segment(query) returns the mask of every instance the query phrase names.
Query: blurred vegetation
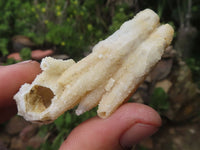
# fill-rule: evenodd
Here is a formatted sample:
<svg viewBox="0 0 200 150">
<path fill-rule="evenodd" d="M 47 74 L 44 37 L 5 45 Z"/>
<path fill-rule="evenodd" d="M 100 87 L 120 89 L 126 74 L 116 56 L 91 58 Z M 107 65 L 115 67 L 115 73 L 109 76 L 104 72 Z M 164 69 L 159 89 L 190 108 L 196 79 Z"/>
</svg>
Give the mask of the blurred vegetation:
<svg viewBox="0 0 200 150">
<path fill-rule="evenodd" d="M 0 56 L 6 56 L 12 52 L 12 37 L 16 35 L 23 35 L 32 39 L 36 45 L 42 48 L 50 48 L 54 49 L 56 53 L 64 53 L 75 59 L 79 59 L 85 55 L 96 42 L 105 38 L 119 28 L 123 22 L 133 17 L 137 12 L 146 8 L 150 8 L 157 12 L 161 18 L 161 22 L 165 23 L 168 22 L 175 28 L 175 37 L 173 42 L 174 46 L 178 38 L 178 30 L 182 27 L 193 26 L 199 32 L 200 27 L 200 0 L 154 0 L 142 1 L 104 0 L 99 1 L 91 0 L 48 0 L 44 1 L 40 0 L 23 0 L 19 1 L 11 0 L 0 1 Z M 72 129 L 83 121 L 95 115 L 95 111 L 94 110 L 89 113 L 88 112 L 79 117 L 74 116 L 70 111 L 61 116 L 52 124 L 42 126 L 39 133 L 41 136 L 45 136 L 50 132 L 52 133 L 45 144 L 41 145 L 40 149 L 57 149 Z M 194 73 L 194 78 L 200 86 L 200 54 L 198 42 L 200 39 L 200 33 L 198 32 L 197 33 L 190 48 L 190 57 L 185 59 L 186 61 Z M 153 92 L 151 106 L 155 108 L 159 111 L 163 111 L 168 108 L 167 97 L 163 90 L 159 88 Z M 23 60 L 30 59 L 30 49 L 24 49 L 19 53 Z M 12 59 L 8 59 L 7 64 L 15 63 Z M 26 148 L 30 150 L 34 148 Z"/>
<path fill-rule="evenodd" d="M 31 49 L 29 48 L 23 48 L 20 52 L 20 56 L 22 59 L 23 60 L 30 60 L 31 58 Z"/>
<path fill-rule="evenodd" d="M 87 0 L 83 1 L 73 0 L 49 0 L 45 1 L 33 0 L 26 0 L 18 1 L 11 0 L 7 1 L 0 1 L 0 13 L 2 17 L 0 19 L 0 53 L 4 56 L 10 53 L 8 49 L 12 49 L 8 43 L 11 43 L 11 37 L 15 35 L 24 35 L 32 39 L 37 45 L 41 45 L 43 47 L 55 47 L 60 53 L 64 53 L 74 58 L 83 56 L 84 51 L 89 51 L 89 47 L 98 41 L 106 37 L 108 33 L 114 31 L 126 20 L 133 16 L 133 13 L 128 12 L 126 15 L 126 11 L 130 8 L 125 4 L 120 5 L 117 9 L 118 11 L 113 18 L 110 16 L 109 7 L 105 7 L 105 1 L 101 1 Z M 111 20 L 115 23 L 111 26 Z"/>
<path fill-rule="evenodd" d="M 160 113 L 160 114 L 167 110 L 168 110 L 169 106 L 169 101 L 167 101 L 168 97 L 167 93 L 161 88 L 155 88 L 152 94 L 150 100 L 151 98 L 150 104 L 148 104 Z"/>
</svg>

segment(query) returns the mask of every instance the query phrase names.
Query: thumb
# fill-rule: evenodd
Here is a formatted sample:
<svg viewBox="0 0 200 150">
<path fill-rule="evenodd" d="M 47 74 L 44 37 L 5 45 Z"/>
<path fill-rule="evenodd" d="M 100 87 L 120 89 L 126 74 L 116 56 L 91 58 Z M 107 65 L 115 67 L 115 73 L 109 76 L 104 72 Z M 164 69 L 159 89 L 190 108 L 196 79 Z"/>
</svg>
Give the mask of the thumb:
<svg viewBox="0 0 200 150">
<path fill-rule="evenodd" d="M 21 85 L 25 83 L 29 83 L 33 81 L 37 74 L 41 72 L 39 65 L 40 64 L 34 61 L 26 61 L 17 64 L 6 66 L 0 66 L 0 114 L 2 114 L 4 115 L 0 117 L 0 123 L 4 121 L 16 113 L 16 105 L 14 100 L 13 99 L 14 94 L 18 91 Z"/>
<path fill-rule="evenodd" d="M 60 150 L 75 150 L 79 149 L 88 150 L 122 150 L 131 147 L 137 143 L 141 140 L 151 135 L 156 132 L 161 124 L 161 120 L 160 117 L 156 111 L 146 105 L 133 103 L 128 103 L 123 105 L 112 115 L 106 119 L 102 119 L 95 117 L 81 124 L 73 130 L 66 140 L 61 146 Z"/>
</svg>

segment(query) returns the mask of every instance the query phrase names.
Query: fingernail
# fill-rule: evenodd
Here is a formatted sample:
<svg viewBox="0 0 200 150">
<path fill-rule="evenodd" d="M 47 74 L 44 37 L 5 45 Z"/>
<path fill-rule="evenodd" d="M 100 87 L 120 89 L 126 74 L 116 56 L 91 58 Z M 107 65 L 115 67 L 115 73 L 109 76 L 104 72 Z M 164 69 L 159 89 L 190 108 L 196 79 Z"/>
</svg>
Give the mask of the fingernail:
<svg viewBox="0 0 200 150">
<path fill-rule="evenodd" d="M 27 61 L 23 61 L 16 64 L 24 64 L 32 62 L 32 60 L 25 60 Z"/>
<path fill-rule="evenodd" d="M 121 146 L 126 149 L 131 149 L 131 147 L 132 147 L 136 144 L 143 139 L 144 139 L 150 136 L 155 133 L 158 129 L 159 128 L 152 125 L 145 124 L 139 123 L 137 123 L 132 126 L 121 136 L 120 141 Z"/>
</svg>

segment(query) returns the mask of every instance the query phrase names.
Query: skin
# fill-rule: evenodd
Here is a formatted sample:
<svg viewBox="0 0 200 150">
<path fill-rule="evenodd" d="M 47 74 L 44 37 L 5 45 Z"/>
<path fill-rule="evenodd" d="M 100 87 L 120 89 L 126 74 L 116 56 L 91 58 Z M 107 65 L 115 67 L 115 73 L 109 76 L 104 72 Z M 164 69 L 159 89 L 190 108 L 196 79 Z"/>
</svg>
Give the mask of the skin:
<svg viewBox="0 0 200 150">
<path fill-rule="evenodd" d="M 108 118 L 104 119 L 97 117 L 92 118 L 84 122 L 75 128 L 61 146 L 59 150 L 75 150 L 79 149 L 90 150 L 122 150 L 128 149 L 143 139 L 150 136 L 156 132 L 161 125 L 161 119 L 157 112 L 148 106 L 142 104 L 132 103 L 127 103 L 122 105 L 119 109 Z M 7 120 L 11 117 L 17 113 L 16 105 L 13 99 L 13 95 L 17 92 L 22 84 L 27 83 L 31 83 L 34 79 L 41 71 L 39 67 L 39 63 L 32 61 L 20 63 L 14 65 L 4 66 L 0 66 L 0 115 L 1 113 L 0 120 L 1 123 Z"/>
<path fill-rule="evenodd" d="M 40 60 L 46 56 L 49 56 L 53 54 L 53 50 L 44 50 L 46 51 L 40 50 L 35 50 L 31 52 L 31 58 L 35 60 Z M 12 59 L 20 61 L 23 59 L 20 57 L 20 53 L 19 53 L 15 52 L 17 53 L 13 53 L 9 55 L 8 54 L 8 58 L 14 58 Z"/>
</svg>

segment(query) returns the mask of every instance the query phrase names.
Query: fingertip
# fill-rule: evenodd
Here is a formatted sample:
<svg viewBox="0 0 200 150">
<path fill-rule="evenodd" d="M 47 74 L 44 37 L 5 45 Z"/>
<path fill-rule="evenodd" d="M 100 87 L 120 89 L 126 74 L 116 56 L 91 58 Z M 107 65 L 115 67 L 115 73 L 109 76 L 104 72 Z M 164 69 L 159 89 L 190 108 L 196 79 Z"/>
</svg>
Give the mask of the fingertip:
<svg viewBox="0 0 200 150">
<path fill-rule="evenodd" d="M 122 105 L 119 109 L 108 118 L 107 119 L 103 119 L 96 117 L 92 118 L 81 124 L 73 130 L 64 143 L 62 144 L 61 149 L 69 150 L 81 149 L 81 147 L 85 147 L 88 150 L 93 150 L 102 149 L 107 150 L 122 149 L 122 147 L 130 146 L 130 144 L 135 144 L 140 140 L 151 135 L 156 132 L 161 125 L 161 119 L 159 115 L 155 110 L 148 106 L 142 104 L 132 103 L 127 103 Z"/>
<path fill-rule="evenodd" d="M 15 73 L 15 77 L 12 79 L 15 80 L 22 82 L 20 83 L 22 84 L 27 83 L 31 83 L 37 75 L 41 72 L 40 65 L 37 61 L 29 60 L 25 61 L 12 65 L 8 66 L 7 67 L 7 71 L 11 73 L 9 74 Z"/>
<path fill-rule="evenodd" d="M 7 120 L 17 112 L 15 100 L 14 102 L 13 98 L 14 94 L 18 91 L 21 85 L 25 83 L 30 83 L 33 81 L 37 74 L 38 74 L 41 72 L 39 63 L 35 61 L 26 61 L 15 64 L 6 66 L 1 66 L 0 69 L 0 83 L 1 81 L 0 88 L 0 114 L 3 114 L 0 119 L 0 123 L 6 120 Z"/>
<path fill-rule="evenodd" d="M 126 103 L 119 107 L 118 110 L 113 115 L 116 119 L 120 117 L 125 118 L 123 117 L 127 117 L 135 120 L 135 122 L 146 124 L 152 125 L 158 127 L 160 127 L 162 124 L 162 120 L 160 116 L 156 110 L 155 110 L 151 107 L 150 106 L 138 103 Z"/>
<path fill-rule="evenodd" d="M 4 107 L 12 105 L 16 104 L 15 103 L 13 100 L 13 98 L 14 94 L 18 91 L 21 85 L 25 83 L 31 83 L 37 75 L 38 74 L 41 72 L 39 63 L 35 61 L 26 61 L 15 64 L 6 66 L 2 66 L 0 69 L 0 82 L 1 80 L 0 89 L 0 107 Z"/>
<path fill-rule="evenodd" d="M 25 60 L 27 61 L 22 61 L 18 63 L 12 65 L 6 66 L 9 67 L 24 67 L 28 66 L 32 68 L 33 67 L 37 69 L 38 70 L 40 70 L 40 63 L 36 62 L 38 61 L 30 60 Z"/>
<path fill-rule="evenodd" d="M 151 136 L 152 135 L 156 132 L 157 132 L 159 128 L 155 126 L 146 124 L 139 123 L 135 123 L 137 124 L 132 125 L 128 130 L 121 135 L 120 140 L 120 145 L 124 148 L 129 148 L 135 145 L 142 140 L 146 138 Z"/>
</svg>

